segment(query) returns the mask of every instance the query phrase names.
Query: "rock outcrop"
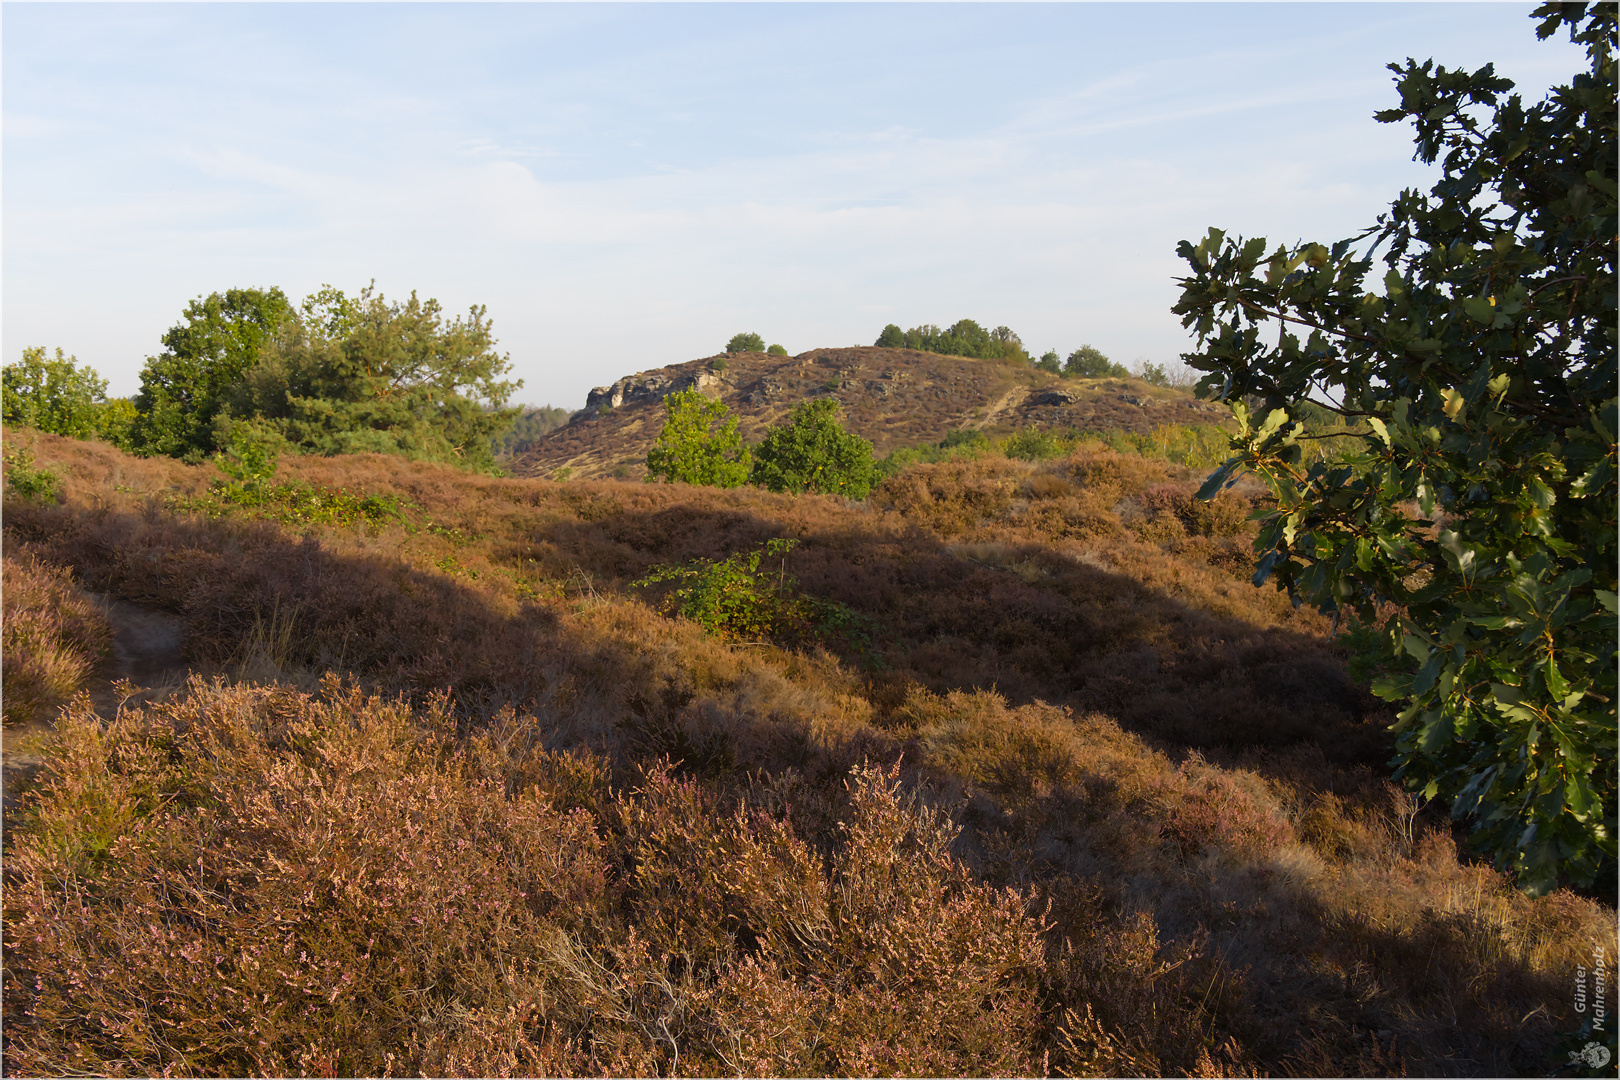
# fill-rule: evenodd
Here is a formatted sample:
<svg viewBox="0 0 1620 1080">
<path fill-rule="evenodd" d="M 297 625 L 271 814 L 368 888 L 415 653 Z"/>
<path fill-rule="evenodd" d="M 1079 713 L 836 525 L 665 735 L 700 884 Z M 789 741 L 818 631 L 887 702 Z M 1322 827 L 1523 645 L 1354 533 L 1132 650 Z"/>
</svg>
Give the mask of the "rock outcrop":
<svg viewBox="0 0 1620 1080">
<path fill-rule="evenodd" d="M 624 377 L 609 386 L 595 388 L 588 394 L 586 408 L 593 413 L 599 411 L 604 403 L 610 409 L 646 401 L 659 402 L 669 395 L 695 387 L 699 392 L 714 398 L 719 395 L 720 377 L 712 371 L 672 372 L 667 369 L 656 369 Z"/>
</svg>

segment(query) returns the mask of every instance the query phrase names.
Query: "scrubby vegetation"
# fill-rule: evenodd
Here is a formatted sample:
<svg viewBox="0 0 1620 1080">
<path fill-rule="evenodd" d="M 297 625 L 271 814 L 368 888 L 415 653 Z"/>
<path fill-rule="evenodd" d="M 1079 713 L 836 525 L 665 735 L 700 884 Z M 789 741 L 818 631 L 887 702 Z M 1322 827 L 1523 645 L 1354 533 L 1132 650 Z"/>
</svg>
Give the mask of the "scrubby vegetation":
<svg viewBox="0 0 1620 1080">
<path fill-rule="evenodd" d="M 865 505 L 834 497 L 651 484 L 499 479 L 381 455 L 282 458 L 268 482 L 396 501 L 405 518 L 280 517 L 209 490 L 244 478 L 91 443 L 9 432 L 61 480 L 58 500 L 6 498 L 6 558 L 184 619 L 196 680 L 183 692 L 97 719 L 84 703 L 63 710 L 48 763 L 7 812 L 4 1061 L 9 1073 L 340 1074 L 960 1074 L 1545 1073 L 1567 1058 L 1573 967 L 1613 940 L 1613 909 L 1565 890 L 1531 900 L 1496 870 L 1460 860 L 1443 807 L 1415 802 L 1387 781 L 1391 714 L 1347 676 L 1328 618 L 1246 583 L 1258 490 L 1237 487 L 1210 504 L 1193 499 L 1200 471 L 1088 441 L 1039 462 L 992 455 L 912 466 L 881 482 Z M 684 566 L 664 587 L 742 589 L 773 618 L 705 627 L 701 608 L 634 583 Z"/>
</svg>

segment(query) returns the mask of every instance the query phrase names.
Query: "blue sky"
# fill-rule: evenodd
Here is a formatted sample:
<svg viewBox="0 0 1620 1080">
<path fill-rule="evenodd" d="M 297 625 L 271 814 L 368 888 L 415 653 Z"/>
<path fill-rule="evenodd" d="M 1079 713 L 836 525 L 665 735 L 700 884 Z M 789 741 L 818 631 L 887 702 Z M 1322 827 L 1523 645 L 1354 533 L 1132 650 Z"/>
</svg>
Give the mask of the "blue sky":
<svg viewBox="0 0 1620 1080">
<path fill-rule="evenodd" d="M 1174 315 L 1177 242 L 1213 226 L 1279 241 L 1340 239 L 1371 223 L 1401 187 L 1433 182 L 1412 157 L 1409 130 L 1370 119 L 1395 99 L 1386 63 L 1412 57 L 1472 68 L 1491 61 L 1532 100 L 1583 66 L 1568 40 L 1537 42 L 1529 4 L 3 4 L 0 132 L 0 340 L 7 363 L 29 345 L 60 346 L 110 379 L 110 394 L 134 393 L 142 366 L 191 297 L 230 287 L 280 285 L 294 300 L 329 282 L 353 293 L 373 278 L 384 295 L 436 297 L 453 314 L 482 303 L 523 387 L 515 400 L 580 408 L 589 388 L 635 371 L 714 354 L 738 330 L 753 330 L 793 351 L 873 342 L 885 324 L 949 323 L 963 317 L 1014 328 L 1033 352 L 1092 344 L 1122 363 L 1173 361 L 1190 343 Z"/>
</svg>

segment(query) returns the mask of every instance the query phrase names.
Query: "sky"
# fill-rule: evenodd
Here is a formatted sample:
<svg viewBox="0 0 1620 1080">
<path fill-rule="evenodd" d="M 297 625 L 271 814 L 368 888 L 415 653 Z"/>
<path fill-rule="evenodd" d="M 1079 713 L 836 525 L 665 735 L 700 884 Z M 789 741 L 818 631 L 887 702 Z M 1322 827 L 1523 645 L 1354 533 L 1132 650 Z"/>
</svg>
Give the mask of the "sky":
<svg viewBox="0 0 1620 1080">
<path fill-rule="evenodd" d="M 513 401 L 581 408 L 589 389 L 634 372 L 715 354 L 740 330 L 790 350 L 874 343 L 885 324 L 1011 326 L 1032 353 L 1094 345 L 1118 363 L 1173 363 L 1193 342 L 1170 309 L 1179 296 L 1176 244 L 1215 227 L 1276 242 L 1333 241 L 1368 227 L 1402 188 L 1433 184 L 1434 171 L 1412 161 L 1411 129 L 1371 119 L 1397 102 L 1387 64 L 1410 57 L 1471 69 L 1492 61 L 1532 101 L 1585 65 L 1567 38 L 1537 42 L 1530 4 L 1107 4 L 6 4 L 0 8 L 0 349 L 9 364 L 28 346 L 60 347 L 108 379 L 110 396 L 134 394 L 143 365 L 192 298 L 228 288 L 280 286 L 294 301 L 329 283 L 353 294 L 370 282 L 388 298 L 435 297 L 451 315 L 482 305 L 522 387 Z"/>
</svg>

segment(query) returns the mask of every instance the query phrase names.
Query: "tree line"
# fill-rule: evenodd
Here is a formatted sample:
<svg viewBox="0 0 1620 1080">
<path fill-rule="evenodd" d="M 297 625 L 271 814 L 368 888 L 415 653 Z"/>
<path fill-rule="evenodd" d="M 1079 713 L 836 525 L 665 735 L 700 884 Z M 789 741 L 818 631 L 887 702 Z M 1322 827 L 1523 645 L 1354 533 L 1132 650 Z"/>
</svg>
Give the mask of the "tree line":
<svg viewBox="0 0 1620 1080">
<path fill-rule="evenodd" d="M 295 306 L 279 288 L 234 288 L 194 299 L 162 338 L 163 351 L 145 362 L 139 392 L 131 399 L 106 399 L 106 380 L 59 349 L 48 359 L 43 348 L 26 348 L 22 359 L 2 372 L 4 420 L 78 438 L 98 437 L 140 455 L 167 455 L 195 463 L 248 442 L 278 452 L 325 454 L 377 452 L 489 471 L 521 420 L 525 432 L 557 426 L 556 409 L 525 413 L 506 404 L 522 380 L 506 381 L 510 359 L 497 351 L 486 310 L 475 304 L 464 317 L 448 318 L 434 299 L 390 301 L 369 285 L 352 296 L 328 284 Z"/>
<path fill-rule="evenodd" d="M 1179 379 L 1167 366 L 1144 361 L 1135 372 L 1113 361 L 1098 348 L 1085 343 L 1065 356 L 1051 348 L 1037 358 L 1030 355 L 1018 334 L 1004 325 L 987 330 L 971 319 L 962 319 L 945 329 L 927 323 L 907 330 L 893 323 L 886 325 L 875 342 L 876 347 L 910 349 L 946 355 L 1026 364 L 1064 378 L 1140 378 L 1154 386 L 1191 385 L 1190 380 Z"/>
</svg>

